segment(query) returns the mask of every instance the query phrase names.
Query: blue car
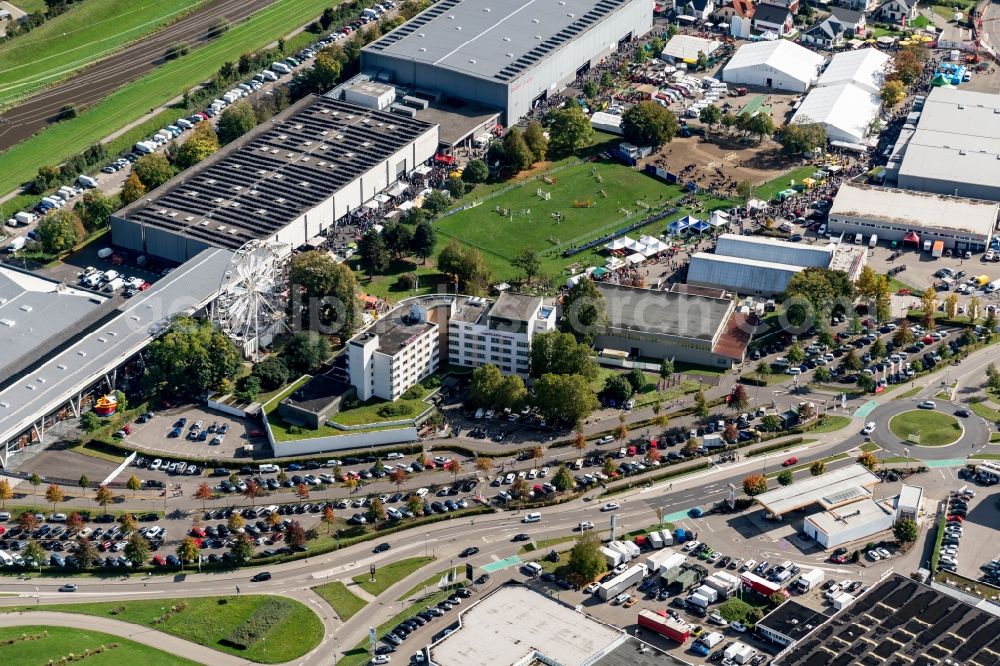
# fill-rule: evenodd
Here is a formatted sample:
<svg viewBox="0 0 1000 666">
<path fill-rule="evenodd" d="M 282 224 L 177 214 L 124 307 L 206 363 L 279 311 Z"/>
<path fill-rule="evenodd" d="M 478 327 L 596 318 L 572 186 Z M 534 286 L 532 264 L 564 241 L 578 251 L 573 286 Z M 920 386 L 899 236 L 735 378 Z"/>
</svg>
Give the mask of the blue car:
<svg viewBox="0 0 1000 666">
<path fill-rule="evenodd" d="M 697 642 L 693 642 L 691 646 L 691 651 L 701 656 L 707 656 L 709 653 L 709 649 L 701 643 Z"/>
<path fill-rule="evenodd" d="M 182 432 L 182 428 L 180 427 L 174 427 L 176 428 L 172 429 L 168 436 L 172 438 L 177 438 L 181 436 Z"/>
<path fill-rule="evenodd" d="M 696 518 L 702 517 L 703 513 L 702 509 L 698 507 L 693 507 L 687 512 L 691 517 Z"/>
</svg>

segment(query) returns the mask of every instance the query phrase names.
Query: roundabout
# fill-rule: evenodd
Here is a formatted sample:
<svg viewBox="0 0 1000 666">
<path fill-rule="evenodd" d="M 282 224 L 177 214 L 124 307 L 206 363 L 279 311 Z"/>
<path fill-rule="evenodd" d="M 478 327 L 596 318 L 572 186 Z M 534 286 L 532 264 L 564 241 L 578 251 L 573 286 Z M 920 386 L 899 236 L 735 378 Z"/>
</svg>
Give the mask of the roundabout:
<svg viewBox="0 0 1000 666">
<path fill-rule="evenodd" d="M 900 441 L 907 441 L 919 446 L 926 447 L 946 446 L 954 443 L 962 437 L 964 430 L 957 417 L 934 410 L 914 409 L 897 414 L 892 417 L 889 423 L 889 429 Z"/>
<path fill-rule="evenodd" d="M 923 409 L 918 407 L 923 398 L 892 400 L 873 410 L 864 420 L 876 423 L 870 438 L 886 451 L 895 456 L 911 456 L 926 460 L 943 460 L 964 458 L 989 439 L 990 429 L 984 420 L 978 416 L 960 417 L 955 413 L 963 409 L 963 404 L 935 399 L 935 409 Z M 919 442 L 909 439 L 910 434 L 919 434 Z"/>
</svg>

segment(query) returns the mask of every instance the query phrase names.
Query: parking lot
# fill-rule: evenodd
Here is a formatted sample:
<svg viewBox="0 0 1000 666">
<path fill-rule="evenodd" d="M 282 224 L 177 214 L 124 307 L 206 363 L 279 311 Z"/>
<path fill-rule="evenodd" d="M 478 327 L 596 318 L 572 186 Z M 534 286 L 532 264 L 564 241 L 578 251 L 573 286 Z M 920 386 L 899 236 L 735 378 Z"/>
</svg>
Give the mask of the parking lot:
<svg viewBox="0 0 1000 666">
<path fill-rule="evenodd" d="M 1000 525 L 1000 508 L 997 501 L 998 493 L 988 491 L 989 487 L 977 486 L 969 483 L 968 489 L 975 493 L 975 497 L 954 497 L 949 502 L 949 515 L 966 512 L 960 524 L 961 530 L 954 541 L 954 558 L 957 562 L 955 568 L 958 574 L 974 580 L 981 579 L 985 573 L 982 566 L 1000 557 L 1000 544 L 995 538 L 997 525 Z M 946 534 L 944 548 L 948 548 L 950 543 Z M 958 524 L 955 520 L 948 524 Z"/>
<path fill-rule="evenodd" d="M 262 426 L 249 419 L 239 418 L 204 408 L 193 408 L 189 404 L 159 411 L 146 423 L 132 423 L 132 432 L 127 438 L 129 443 L 152 455 L 158 452 L 176 458 L 235 458 L 243 455 L 243 446 L 254 441 L 265 442 L 258 434 L 251 440 L 249 433 L 259 433 Z M 181 419 L 186 419 L 178 434 L 172 437 Z M 193 429 L 194 424 L 202 424 L 198 429 Z M 226 431 L 219 435 L 220 430 Z"/>
</svg>

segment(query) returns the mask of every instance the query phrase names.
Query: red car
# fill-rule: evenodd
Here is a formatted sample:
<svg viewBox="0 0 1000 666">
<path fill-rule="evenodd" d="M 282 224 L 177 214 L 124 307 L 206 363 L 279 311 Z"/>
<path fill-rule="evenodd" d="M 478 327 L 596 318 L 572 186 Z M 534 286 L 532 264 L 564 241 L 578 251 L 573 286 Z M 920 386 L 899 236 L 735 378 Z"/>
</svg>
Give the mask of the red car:
<svg viewBox="0 0 1000 666">
<path fill-rule="evenodd" d="M 791 457 L 782 463 L 783 466 L 786 467 L 794 465 L 798 463 L 798 459 L 795 457 Z"/>
<path fill-rule="evenodd" d="M 191 536 L 200 538 L 205 536 L 205 532 L 203 528 L 199 527 L 193 527 L 190 531 Z"/>
<path fill-rule="evenodd" d="M 152 564 L 159 566 L 166 566 L 166 561 L 163 556 L 157 555 L 152 558 Z"/>
</svg>

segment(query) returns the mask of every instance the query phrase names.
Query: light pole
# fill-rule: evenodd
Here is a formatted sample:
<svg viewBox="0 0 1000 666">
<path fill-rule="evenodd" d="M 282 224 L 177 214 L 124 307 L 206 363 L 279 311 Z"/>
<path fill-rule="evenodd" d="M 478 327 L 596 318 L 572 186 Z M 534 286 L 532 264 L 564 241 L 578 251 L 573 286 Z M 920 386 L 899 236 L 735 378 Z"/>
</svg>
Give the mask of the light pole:
<svg viewBox="0 0 1000 666">
<path fill-rule="evenodd" d="M 905 460 L 904 462 L 905 466 L 904 470 L 908 473 L 909 458 L 909 454 L 910 452 L 908 447 L 904 447 L 903 452 L 904 450 L 904 455 Z"/>
</svg>

